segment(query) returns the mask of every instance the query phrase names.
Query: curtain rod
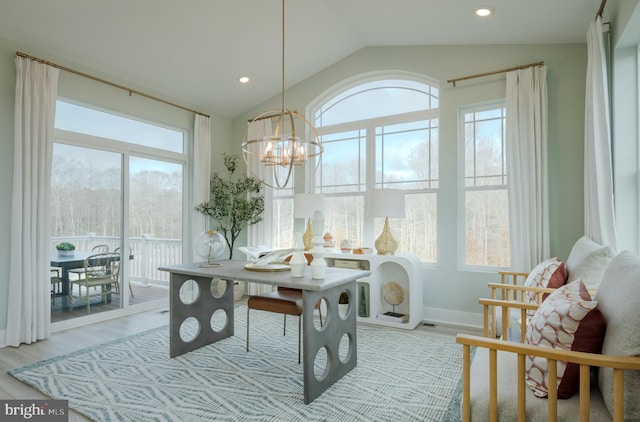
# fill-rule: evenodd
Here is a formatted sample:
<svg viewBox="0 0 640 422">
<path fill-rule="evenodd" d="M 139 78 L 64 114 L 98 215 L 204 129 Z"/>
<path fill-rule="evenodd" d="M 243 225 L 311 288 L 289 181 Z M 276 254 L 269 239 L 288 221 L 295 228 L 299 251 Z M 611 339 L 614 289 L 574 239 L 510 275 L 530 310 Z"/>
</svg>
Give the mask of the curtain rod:
<svg viewBox="0 0 640 422">
<path fill-rule="evenodd" d="M 594 19 L 595 20 L 597 20 L 598 17 L 602 17 L 602 16 L 606 3 L 607 0 L 601 0 L 601 3 L 598 11 Z"/>
<path fill-rule="evenodd" d="M 17 56 L 25 58 L 42 63 L 67 72 L 93 80 L 129 92 L 130 97 L 133 93 L 134 94 L 150 99 L 200 115 L 207 117 L 211 117 L 209 115 L 165 100 L 118 84 L 81 72 L 41 59 L 21 52 L 16 52 Z"/>
<path fill-rule="evenodd" d="M 452 83 L 454 88 L 456 86 L 456 82 L 460 81 L 465 80 L 487 76 L 501 73 L 505 73 L 510 71 L 523 69 L 531 67 L 541 66 L 544 65 L 544 62 L 538 62 L 534 63 L 498 70 L 483 73 L 462 77 L 448 80 L 447 83 Z"/>
</svg>

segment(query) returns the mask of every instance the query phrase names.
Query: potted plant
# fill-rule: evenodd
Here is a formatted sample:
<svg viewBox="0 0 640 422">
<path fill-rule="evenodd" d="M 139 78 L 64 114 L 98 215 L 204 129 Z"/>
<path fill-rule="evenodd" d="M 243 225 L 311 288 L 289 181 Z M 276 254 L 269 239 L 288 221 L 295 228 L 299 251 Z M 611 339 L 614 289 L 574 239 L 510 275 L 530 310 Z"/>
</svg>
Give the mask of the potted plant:
<svg viewBox="0 0 640 422">
<path fill-rule="evenodd" d="M 75 245 L 69 242 L 61 242 L 56 245 L 56 248 L 58 252 L 59 256 L 73 256 L 75 248 Z"/>
<path fill-rule="evenodd" d="M 222 178 L 217 172 L 213 172 L 210 184 L 211 198 L 209 202 L 204 202 L 195 207 L 196 210 L 214 219 L 217 225 L 216 230 L 224 235 L 229 251 L 229 260 L 233 257 L 234 244 L 241 231 L 250 224 L 254 224 L 263 220 L 264 202 L 264 197 L 261 192 L 262 184 L 257 178 L 248 176 L 244 174 L 234 178 L 233 175 L 237 168 L 237 156 L 224 153 L 224 162 L 227 172 L 227 178 Z"/>
</svg>

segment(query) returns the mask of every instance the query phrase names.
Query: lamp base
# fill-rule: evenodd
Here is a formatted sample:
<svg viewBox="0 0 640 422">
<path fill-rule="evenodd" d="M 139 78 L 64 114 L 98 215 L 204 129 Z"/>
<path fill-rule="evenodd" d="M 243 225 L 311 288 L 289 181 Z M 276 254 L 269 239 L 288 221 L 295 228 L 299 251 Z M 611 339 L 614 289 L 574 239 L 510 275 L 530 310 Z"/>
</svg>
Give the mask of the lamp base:
<svg viewBox="0 0 640 422">
<path fill-rule="evenodd" d="M 389 220 L 388 216 L 385 220 L 383 231 L 380 236 L 376 239 L 375 244 L 376 249 L 378 255 L 394 255 L 396 250 L 397 250 L 398 244 L 394 237 L 392 236 L 389 225 Z"/>
</svg>

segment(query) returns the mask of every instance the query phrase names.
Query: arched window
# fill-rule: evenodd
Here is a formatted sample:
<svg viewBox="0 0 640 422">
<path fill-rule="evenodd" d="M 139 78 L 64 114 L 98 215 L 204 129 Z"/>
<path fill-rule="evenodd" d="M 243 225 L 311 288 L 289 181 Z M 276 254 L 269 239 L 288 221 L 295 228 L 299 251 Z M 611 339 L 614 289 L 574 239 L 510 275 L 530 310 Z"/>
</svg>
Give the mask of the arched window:
<svg viewBox="0 0 640 422">
<path fill-rule="evenodd" d="M 389 75 L 354 84 L 331 93 L 312 110 L 313 120 L 325 148 L 320 167 L 315 176 L 310 190 L 325 196 L 325 232 L 331 233 L 338 244 L 345 239 L 350 239 L 353 245 L 373 247 L 376 237 L 381 233 L 384 218 L 374 218 L 369 206 L 368 190 L 390 188 L 405 190 L 406 217 L 391 219 L 391 230 L 399 245 L 397 253 L 411 253 L 426 262 L 437 262 L 437 223 L 439 98 L 438 85 L 424 77 Z"/>
</svg>

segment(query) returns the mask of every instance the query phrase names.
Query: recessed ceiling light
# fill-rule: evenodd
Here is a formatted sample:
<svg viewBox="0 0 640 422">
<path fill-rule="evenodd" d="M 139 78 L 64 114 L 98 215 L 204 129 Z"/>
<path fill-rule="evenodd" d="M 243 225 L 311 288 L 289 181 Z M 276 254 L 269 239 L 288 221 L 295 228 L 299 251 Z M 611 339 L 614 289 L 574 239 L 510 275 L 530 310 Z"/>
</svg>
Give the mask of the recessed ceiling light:
<svg viewBox="0 0 640 422">
<path fill-rule="evenodd" d="M 494 7 L 488 6 L 479 6 L 474 9 L 475 16 L 476 15 L 480 17 L 486 17 L 492 15 L 495 11 Z"/>
<path fill-rule="evenodd" d="M 238 78 L 238 82 L 240 82 L 242 84 L 246 84 L 250 82 L 250 78 L 246 76 L 242 76 Z"/>
</svg>

